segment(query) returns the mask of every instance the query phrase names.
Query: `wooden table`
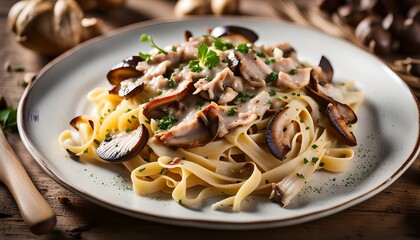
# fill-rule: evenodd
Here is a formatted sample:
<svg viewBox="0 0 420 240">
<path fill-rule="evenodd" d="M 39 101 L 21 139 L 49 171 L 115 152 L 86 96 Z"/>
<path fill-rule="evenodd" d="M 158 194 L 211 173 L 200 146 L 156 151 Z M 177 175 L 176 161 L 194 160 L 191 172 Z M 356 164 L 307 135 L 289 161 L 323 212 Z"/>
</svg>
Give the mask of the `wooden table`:
<svg viewBox="0 0 420 240">
<path fill-rule="evenodd" d="M 392 239 L 420 239 L 420 158 L 394 183 L 381 193 L 362 203 L 336 214 L 311 222 L 294 226 L 261 230 L 233 231 L 209 230 L 174 226 L 141 220 L 122 215 L 91 203 L 68 191 L 59 185 L 42 170 L 29 154 L 20 140 L 18 133 L 6 134 L 9 141 L 24 165 L 33 181 L 42 194 L 52 206 L 57 215 L 58 224 L 52 233 L 42 236 L 37 236 L 31 233 L 23 221 L 12 196 L 4 185 L 0 183 L 0 239 L 52 239 L 56 238 L 71 239 L 124 239 L 129 238 L 147 239 L 151 238 L 178 239 L 186 238 L 191 239 L 255 239 L 259 238 L 270 239 L 351 239 L 358 238 L 377 239 L 381 238 Z M 112 29 L 135 22 L 160 17 L 173 17 L 173 9 L 174 1 L 154 0 L 140 0 L 127 1 L 125 8 L 106 13 L 94 13 L 95 16 L 103 17 L 108 29 Z M 11 66 L 23 66 L 26 72 L 38 72 L 50 59 L 38 55 L 20 46 L 14 41 L 13 37 L 6 29 L 7 12 L 15 1 L 9 0 L 2 0 L 0 7 L 0 64 L 10 60 Z M 2 68 L 0 76 L 0 93 L 6 98 L 10 106 L 16 107 L 24 89 L 21 84 L 24 73 L 8 72 Z M 242 13 L 252 15 L 276 16 L 274 12 L 266 2 L 259 1 L 243 0 Z M 58 200 L 63 197 L 69 198 L 67 203 Z"/>
</svg>

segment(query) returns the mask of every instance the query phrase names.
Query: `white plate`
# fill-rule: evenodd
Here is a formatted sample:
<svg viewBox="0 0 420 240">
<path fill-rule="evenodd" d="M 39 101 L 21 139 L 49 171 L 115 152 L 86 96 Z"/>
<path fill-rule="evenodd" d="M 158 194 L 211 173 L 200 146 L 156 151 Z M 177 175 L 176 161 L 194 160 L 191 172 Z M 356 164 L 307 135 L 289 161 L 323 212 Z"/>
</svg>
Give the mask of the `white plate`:
<svg viewBox="0 0 420 240">
<path fill-rule="evenodd" d="M 380 61 L 375 57 L 346 42 L 309 29 L 269 19 L 221 18 L 200 18 L 180 21 L 142 23 L 125 28 L 110 36 L 103 37 L 84 44 L 58 58 L 43 69 L 30 89 L 20 103 L 19 108 L 18 125 L 21 137 L 30 152 L 36 160 L 52 178 L 71 191 L 102 206 L 136 217 L 161 222 L 179 225 L 209 228 L 228 229 L 241 229 L 264 228 L 296 224 L 326 216 L 340 211 L 367 199 L 385 189 L 401 175 L 415 159 L 419 152 L 419 109 L 417 101 L 405 83 Z M 357 87 L 366 93 L 366 101 L 358 112 L 359 120 L 355 133 L 359 142 L 351 169 L 345 173 L 335 174 L 319 171 L 288 208 L 282 208 L 263 197 L 251 196 L 246 202 L 249 206 L 245 212 L 235 213 L 211 210 L 209 201 L 199 210 L 192 210 L 182 206 L 161 194 L 160 198 L 138 196 L 132 190 L 129 174 L 121 166 L 108 164 L 104 165 L 85 164 L 71 160 L 64 149 L 58 144 L 58 135 L 65 129 L 69 128 L 69 121 L 75 116 L 86 112 L 89 107 L 86 100 L 87 92 L 96 86 L 110 86 L 105 77 L 110 67 L 127 57 L 150 49 L 149 45 L 138 41 L 139 36 L 143 33 L 151 34 L 158 45 L 162 46 L 183 41 L 183 30 L 189 30 L 195 35 L 205 34 L 207 28 L 228 24 L 240 25 L 255 30 L 260 36 L 259 44 L 274 44 L 284 41 L 291 43 L 297 51 L 300 59 L 306 60 L 311 64 L 316 65 L 322 55 L 328 56 L 335 70 L 335 79 L 340 80 L 351 79 L 357 81 Z"/>
</svg>

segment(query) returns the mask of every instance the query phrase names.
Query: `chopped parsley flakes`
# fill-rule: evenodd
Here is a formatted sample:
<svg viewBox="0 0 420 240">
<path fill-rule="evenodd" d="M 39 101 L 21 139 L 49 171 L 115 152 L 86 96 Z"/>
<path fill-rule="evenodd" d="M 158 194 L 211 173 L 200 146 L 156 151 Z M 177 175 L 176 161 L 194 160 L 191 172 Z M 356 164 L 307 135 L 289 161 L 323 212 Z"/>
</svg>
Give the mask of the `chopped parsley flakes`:
<svg viewBox="0 0 420 240">
<path fill-rule="evenodd" d="M 164 130 L 165 130 L 169 129 L 173 127 L 174 123 L 178 121 L 172 114 L 167 114 L 169 115 L 165 116 L 161 119 L 157 120 L 158 128 Z"/>
<path fill-rule="evenodd" d="M 265 80 L 267 84 L 268 84 L 278 79 L 278 75 L 280 75 L 276 72 L 274 71 L 272 72 L 267 76 Z"/>
<path fill-rule="evenodd" d="M 242 53 L 248 53 L 250 49 L 248 45 L 243 43 L 241 44 L 239 44 L 236 48 L 236 50 Z"/>
</svg>

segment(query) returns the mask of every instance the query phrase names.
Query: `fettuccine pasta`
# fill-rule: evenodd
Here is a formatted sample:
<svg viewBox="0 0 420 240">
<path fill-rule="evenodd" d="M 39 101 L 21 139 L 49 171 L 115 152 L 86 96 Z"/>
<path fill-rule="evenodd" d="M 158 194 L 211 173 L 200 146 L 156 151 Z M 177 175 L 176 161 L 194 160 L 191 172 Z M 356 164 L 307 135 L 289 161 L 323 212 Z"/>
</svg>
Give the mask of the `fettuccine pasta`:
<svg viewBox="0 0 420 240">
<path fill-rule="evenodd" d="M 295 50 L 288 44 L 282 43 L 275 46 L 257 46 L 252 38 L 244 34 L 230 33 L 213 35 L 214 31 L 208 36 L 193 37 L 189 32 L 185 42 L 162 48 L 157 47 L 150 35 L 142 35 L 141 41 L 152 43 L 152 51 L 125 60 L 111 69 L 107 77 L 113 87 L 108 89 L 100 88 L 91 90 L 86 99 L 94 106 L 94 112 L 75 117 L 70 123 L 73 128 L 63 131 L 59 138 L 60 143 L 70 154 L 84 160 L 123 164 L 130 171 L 134 191 L 142 196 L 161 191 L 170 194 L 174 200 L 185 206 L 200 207 L 206 199 L 217 197 L 212 209 L 230 208 L 234 211 L 240 211 L 243 201 L 252 194 L 262 194 L 283 206 L 287 206 L 317 171 L 343 172 L 349 168 L 354 153 L 351 147 L 357 144 L 352 129 L 357 118 L 354 112 L 363 100 L 363 93 L 355 91 L 352 80 L 334 84 L 328 59 L 321 60 L 320 66 L 310 66 L 298 60 Z"/>
</svg>

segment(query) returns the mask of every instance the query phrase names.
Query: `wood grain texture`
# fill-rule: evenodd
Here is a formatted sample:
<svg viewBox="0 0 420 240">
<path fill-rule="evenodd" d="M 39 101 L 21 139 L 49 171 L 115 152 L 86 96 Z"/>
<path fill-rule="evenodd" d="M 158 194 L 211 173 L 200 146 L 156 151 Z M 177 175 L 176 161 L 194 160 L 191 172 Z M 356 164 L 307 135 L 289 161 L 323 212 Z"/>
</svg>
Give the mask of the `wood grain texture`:
<svg viewBox="0 0 420 240">
<path fill-rule="evenodd" d="M 30 232 L 23 220 L 11 194 L 4 185 L 0 182 L 0 239 L 127 239 L 131 238 L 144 239 L 251 239 L 365 239 L 420 239 L 420 158 L 393 184 L 381 193 L 362 203 L 336 214 L 317 220 L 295 226 L 260 230 L 236 231 L 211 230 L 171 226 L 132 218 L 109 210 L 91 203 L 68 191 L 51 179 L 32 158 L 26 150 L 17 133 L 7 134 L 8 140 L 25 167 L 30 177 L 43 196 L 52 206 L 57 216 L 57 226 L 52 233 L 41 236 L 37 236 Z M 103 17 L 107 28 L 112 29 L 128 24 L 153 18 L 173 16 L 172 8 L 175 1 L 163 0 L 128 0 L 125 8 L 108 13 L 92 13 L 92 15 Z M 13 40 L 13 36 L 6 31 L 6 24 L 7 12 L 15 1 L 9 0 L 2 0 L 0 4 L 0 64 L 9 60 L 12 66 L 22 66 L 27 71 L 37 72 L 52 59 L 39 56 L 21 47 Z M 16 107 L 24 89 L 20 86 L 23 79 L 23 73 L 8 72 L 1 68 L 0 73 L 0 94 L 5 96 L 9 105 Z M 243 0 L 242 13 L 263 16 L 276 16 L 267 3 L 262 1 Z"/>
</svg>

